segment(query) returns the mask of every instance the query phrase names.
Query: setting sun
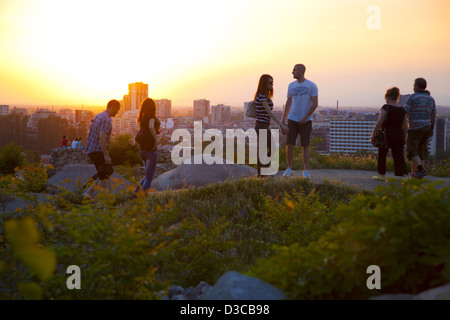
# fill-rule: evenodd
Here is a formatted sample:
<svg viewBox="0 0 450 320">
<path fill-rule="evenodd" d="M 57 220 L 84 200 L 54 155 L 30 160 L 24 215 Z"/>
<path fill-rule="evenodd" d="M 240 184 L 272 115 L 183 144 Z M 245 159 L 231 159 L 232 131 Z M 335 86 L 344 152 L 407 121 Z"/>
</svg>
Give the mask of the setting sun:
<svg viewBox="0 0 450 320">
<path fill-rule="evenodd" d="M 2 48 L 2 58 L 0 62 L 1 103 L 71 104 L 103 104 L 110 98 L 120 99 L 126 92 L 127 84 L 138 81 L 149 83 L 149 95 L 159 98 L 171 98 L 175 105 L 191 105 L 193 99 L 206 96 L 213 101 L 239 105 L 254 93 L 259 75 L 270 72 L 275 78 L 276 104 L 284 103 L 288 83 L 292 80 L 291 72 L 293 64 L 301 62 L 307 65 L 307 76 L 319 83 L 321 104 L 333 104 L 336 98 L 354 105 L 373 105 L 379 103 L 381 94 L 388 86 L 397 85 L 403 90 L 410 90 L 413 78 L 420 75 L 427 77 L 440 104 L 450 104 L 450 94 L 447 88 L 450 81 L 450 57 L 449 24 L 444 14 L 449 12 L 450 6 L 446 1 L 432 0 L 424 7 L 420 1 L 374 1 L 370 3 L 352 0 L 338 2 L 323 0 L 310 3 L 289 0 L 273 1 L 131 1 L 107 1 L 5 0 L 0 6 L 0 44 Z M 381 29 L 371 31 L 367 26 L 369 4 L 379 6 L 381 14 Z M 348 93 L 357 90 L 358 95 Z"/>
</svg>

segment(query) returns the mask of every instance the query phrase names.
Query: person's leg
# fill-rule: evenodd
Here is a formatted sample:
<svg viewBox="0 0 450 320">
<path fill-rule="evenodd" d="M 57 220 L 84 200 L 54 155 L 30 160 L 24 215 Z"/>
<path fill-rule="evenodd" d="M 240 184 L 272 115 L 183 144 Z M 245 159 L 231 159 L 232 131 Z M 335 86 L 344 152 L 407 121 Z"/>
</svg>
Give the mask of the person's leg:
<svg viewBox="0 0 450 320">
<path fill-rule="evenodd" d="M 310 152 L 310 146 L 304 146 L 302 147 L 303 151 L 303 158 L 304 170 L 307 171 L 309 170 Z"/>
<path fill-rule="evenodd" d="M 387 154 L 389 149 L 385 147 L 381 148 L 378 148 L 377 170 L 377 171 L 380 176 L 384 176 L 386 173 L 386 160 Z"/>
<path fill-rule="evenodd" d="M 88 156 L 94 165 L 95 166 L 98 177 L 99 178 L 96 178 L 94 182 L 83 195 L 86 197 L 90 198 L 94 198 L 94 194 L 96 187 L 100 186 L 100 188 L 103 184 L 101 183 L 100 170 L 100 166 L 104 164 L 105 162 L 104 156 L 102 152 L 93 152 L 89 154 L 88 155 Z"/>
<path fill-rule="evenodd" d="M 308 121 L 305 125 L 300 125 L 300 139 L 303 152 L 303 177 L 309 177 L 309 173 L 310 151 L 310 141 L 312 129 L 312 121 Z"/>
<path fill-rule="evenodd" d="M 285 173 L 285 174 L 289 176 L 291 174 L 293 167 L 294 146 L 296 143 L 297 137 L 299 133 L 299 123 L 291 120 L 288 120 L 288 128 L 289 130 L 287 138 L 286 147 L 286 161 L 287 169 Z"/>
<path fill-rule="evenodd" d="M 145 171 L 146 169 L 145 179 L 142 186 L 144 192 L 149 189 L 150 189 L 154 174 L 156 169 L 157 161 L 157 151 L 153 151 L 155 152 L 148 152 L 146 157 L 147 159 L 145 163 Z"/>
<path fill-rule="evenodd" d="M 394 170 L 395 176 L 406 176 L 407 174 L 407 168 L 404 156 L 403 145 L 404 144 L 395 144 L 391 147 L 394 164 Z"/>
</svg>

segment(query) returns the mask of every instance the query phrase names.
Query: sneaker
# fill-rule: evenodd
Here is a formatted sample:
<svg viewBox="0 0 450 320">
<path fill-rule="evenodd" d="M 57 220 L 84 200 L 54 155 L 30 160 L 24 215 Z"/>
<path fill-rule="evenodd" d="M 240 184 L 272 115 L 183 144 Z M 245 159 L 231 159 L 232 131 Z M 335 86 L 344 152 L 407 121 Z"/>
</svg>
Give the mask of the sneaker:
<svg viewBox="0 0 450 320">
<path fill-rule="evenodd" d="M 386 179 L 384 175 L 378 174 L 377 176 L 373 176 L 373 179 L 376 180 L 382 181 L 386 181 Z"/>
<path fill-rule="evenodd" d="M 420 171 L 417 171 L 414 176 L 414 178 L 416 178 L 420 179 L 427 175 L 428 174 L 426 170 L 424 169 Z"/>
<path fill-rule="evenodd" d="M 283 177 L 288 177 L 292 175 L 293 170 L 291 168 L 287 168 L 283 175 Z"/>
<path fill-rule="evenodd" d="M 308 170 L 303 170 L 302 176 L 304 177 L 302 178 L 309 178 L 310 176 L 310 174 Z"/>
</svg>

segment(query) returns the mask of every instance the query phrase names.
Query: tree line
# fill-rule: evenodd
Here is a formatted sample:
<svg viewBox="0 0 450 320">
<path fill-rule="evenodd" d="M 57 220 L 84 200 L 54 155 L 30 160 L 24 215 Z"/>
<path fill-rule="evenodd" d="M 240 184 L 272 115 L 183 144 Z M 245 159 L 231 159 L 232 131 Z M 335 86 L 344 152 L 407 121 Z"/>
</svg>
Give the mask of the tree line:
<svg viewBox="0 0 450 320">
<path fill-rule="evenodd" d="M 60 147 L 62 138 L 65 134 L 69 140 L 81 137 L 86 141 L 89 126 L 84 122 L 77 123 L 77 126 L 72 126 L 67 119 L 52 115 L 45 118 L 38 119 L 36 131 L 30 130 L 27 125 L 31 116 L 15 113 L 6 115 L 0 115 L 0 149 L 12 142 L 22 146 L 26 150 L 33 150 L 43 154 L 48 154 L 52 148 Z"/>
</svg>

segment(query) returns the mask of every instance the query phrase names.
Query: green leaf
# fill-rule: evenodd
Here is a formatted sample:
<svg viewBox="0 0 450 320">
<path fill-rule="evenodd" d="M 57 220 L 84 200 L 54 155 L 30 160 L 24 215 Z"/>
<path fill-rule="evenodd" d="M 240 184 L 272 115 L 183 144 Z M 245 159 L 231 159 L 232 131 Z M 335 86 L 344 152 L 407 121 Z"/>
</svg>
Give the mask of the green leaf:
<svg viewBox="0 0 450 320">
<path fill-rule="evenodd" d="M 45 281 L 49 280 L 52 276 L 56 268 L 56 256 L 54 252 L 48 250 L 35 247 L 31 247 L 20 250 L 16 253 L 19 258 L 30 271 L 37 275 L 41 281 Z"/>
<path fill-rule="evenodd" d="M 22 294 L 24 294 L 28 299 L 35 300 L 40 300 L 42 297 L 42 292 L 43 294 L 41 287 L 37 284 L 33 282 L 26 283 L 22 282 L 20 282 L 19 284 L 18 282 L 18 287 Z"/>
</svg>

